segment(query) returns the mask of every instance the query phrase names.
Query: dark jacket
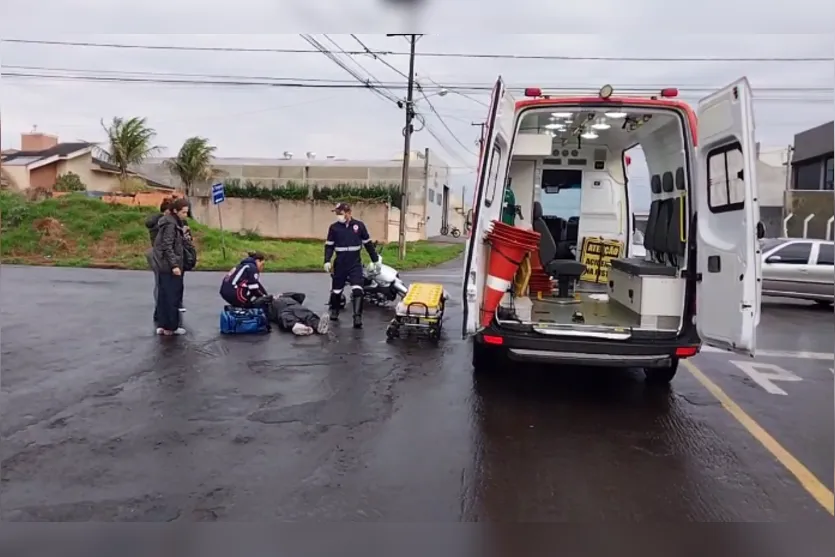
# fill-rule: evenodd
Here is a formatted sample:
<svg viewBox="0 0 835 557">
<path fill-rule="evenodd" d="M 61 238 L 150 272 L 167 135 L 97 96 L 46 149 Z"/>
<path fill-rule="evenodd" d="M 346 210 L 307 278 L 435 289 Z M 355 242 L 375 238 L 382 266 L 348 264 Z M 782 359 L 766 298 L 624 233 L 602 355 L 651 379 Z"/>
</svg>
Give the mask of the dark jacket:
<svg viewBox="0 0 835 557">
<path fill-rule="evenodd" d="M 267 307 L 267 311 L 269 320 L 277 325 L 281 331 L 291 331 L 294 325 L 300 323 L 308 326 L 314 329 L 318 328 L 320 321 L 320 317 L 311 310 L 303 305 L 306 297 L 304 293 L 283 293 L 278 297 L 273 299 L 271 303 Z"/>
<path fill-rule="evenodd" d="M 162 213 L 158 213 L 149 216 L 145 221 L 145 225 L 148 229 L 150 238 L 151 246 L 153 246 L 155 242 L 156 237 L 158 233 L 158 224 L 163 215 Z"/>
<path fill-rule="evenodd" d="M 174 267 L 184 269 L 184 247 L 185 243 L 183 229 L 181 221 L 174 215 L 165 215 L 159 221 L 157 226 L 158 233 L 155 239 L 153 251 L 153 258 L 155 269 L 161 273 L 170 273 Z"/>
<path fill-rule="evenodd" d="M 353 265 L 361 265 L 361 256 L 360 251 L 364 246 L 373 263 L 378 261 L 378 255 L 366 227 L 362 221 L 352 219 L 346 223 L 334 222 L 329 226 L 324 252 L 324 261 L 328 263 L 336 252 L 335 267 L 349 268 Z"/>
</svg>

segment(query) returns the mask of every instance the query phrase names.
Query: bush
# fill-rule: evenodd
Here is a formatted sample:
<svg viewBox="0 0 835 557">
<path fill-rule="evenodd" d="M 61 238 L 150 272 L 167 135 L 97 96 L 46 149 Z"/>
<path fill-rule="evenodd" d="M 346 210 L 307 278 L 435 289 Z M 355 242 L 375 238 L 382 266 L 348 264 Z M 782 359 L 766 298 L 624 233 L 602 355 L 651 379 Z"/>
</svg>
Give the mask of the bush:
<svg viewBox="0 0 835 557">
<path fill-rule="evenodd" d="M 242 183 L 240 179 L 229 179 L 224 182 L 225 196 L 232 198 L 239 198 L 260 199 L 272 201 L 283 200 L 306 200 L 312 196 L 312 200 L 321 201 L 335 202 L 343 201 L 353 203 L 359 202 L 372 203 L 387 203 L 399 208 L 400 202 L 400 184 L 388 184 L 382 183 L 366 186 L 345 183 L 331 186 L 312 185 L 312 189 L 306 185 L 290 181 L 282 186 L 277 186 L 275 180 L 266 185 L 261 182 L 246 180 Z"/>
<path fill-rule="evenodd" d="M 72 172 L 67 172 L 67 173 L 60 175 L 55 182 L 54 191 L 61 192 L 79 192 L 86 191 L 86 186 L 82 181 L 78 175 Z"/>
<path fill-rule="evenodd" d="M 119 192 L 127 194 L 146 193 L 152 191 L 152 190 L 143 179 L 136 177 L 129 177 L 121 181 L 120 179 Z"/>
</svg>

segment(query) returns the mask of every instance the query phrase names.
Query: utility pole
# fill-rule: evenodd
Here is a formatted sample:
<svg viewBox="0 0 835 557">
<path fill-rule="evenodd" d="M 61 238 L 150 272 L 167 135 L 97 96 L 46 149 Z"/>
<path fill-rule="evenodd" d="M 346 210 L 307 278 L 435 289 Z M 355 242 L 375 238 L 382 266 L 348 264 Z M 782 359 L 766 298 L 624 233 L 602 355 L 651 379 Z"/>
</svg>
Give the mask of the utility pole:
<svg viewBox="0 0 835 557">
<path fill-rule="evenodd" d="M 411 143 L 411 136 L 413 132 L 412 122 L 415 116 L 414 107 L 414 98 L 415 71 L 414 73 L 416 44 L 420 35 L 414 34 L 387 34 L 387 36 L 404 36 L 409 39 L 410 47 L 407 93 L 405 104 L 406 122 L 403 132 L 404 138 L 404 145 L 402 165 L 400 214 L 398 252 L 399 260 L 404 260 L 406 255 L 406 222 L 408 198 L 409 171 Z"/>
<path fill-rule="evenodd" d="M 480 147 L 483 146 L 486 123 L 484 122 L 472 122 L 471 125 L 474 126 L 479 126 L 480 128 L 480 134 L 479 138 L 478 143 Z"/>
</svg>

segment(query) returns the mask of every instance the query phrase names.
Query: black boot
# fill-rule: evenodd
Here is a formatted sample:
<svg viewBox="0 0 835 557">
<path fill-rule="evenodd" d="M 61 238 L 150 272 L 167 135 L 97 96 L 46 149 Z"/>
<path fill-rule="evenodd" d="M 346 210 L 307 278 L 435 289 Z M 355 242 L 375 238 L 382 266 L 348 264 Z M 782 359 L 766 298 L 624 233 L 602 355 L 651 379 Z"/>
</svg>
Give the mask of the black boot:
<svg viewBox="0 0 835 557">
<path fill-rule="evenodd" d="M 341 303 L 341 293 L 333 293 L 333 291 L 330 295 L 329 306 L 329 315 L 330 321 L 338 321 Z"/>
<path fill-rule="evenodd" d="M 356 329 L 361 329 L 362 327 L 363 295 L 352 295 L 353 319 L 353 327 Z"/>
</svg>

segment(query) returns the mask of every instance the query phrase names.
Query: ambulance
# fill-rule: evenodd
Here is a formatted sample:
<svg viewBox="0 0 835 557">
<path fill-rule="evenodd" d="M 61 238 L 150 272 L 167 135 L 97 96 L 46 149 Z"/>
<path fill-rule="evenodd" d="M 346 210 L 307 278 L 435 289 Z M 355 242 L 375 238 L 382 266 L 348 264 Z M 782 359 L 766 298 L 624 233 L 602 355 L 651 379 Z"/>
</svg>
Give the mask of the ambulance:
<svg viewBox="0 0 835 557">
<path fill-rule="evenodd" d="M 473 340 L 472 364 L 476 371 L 503 370 L 519 361 L 543 364 L 642 368 L 649 382 L 667 384 L 674 378 L 680 361 L 698 354 L 703 344 L 754 357 L 761 302 L 761 259 L 758 239 L 765 233 L 759 219 L 752 92 L 745 77 L 701 100 L 695 109 L 679 99 L 677 89 L 665 89 L 654 95 L 617 94 L 610 84 L 593 93 L 576 95 L 552 94 L 537 88 L 525 89 L 525 99 L 514 100 L 500 76 L 495 85 L 484 132 L 473 205 L 474 210 L 463 275 L 463 335 Z M 550 278 L 571 283 L 571 293 L 545 294 L 489 276 L 492 247 L 488 240 L 493 221 L 501 221 L 507 187 L 511 187 L 520 212 L 512 226 L 541 233 L 535 255 Z M 641 251 L 633 246 L 633 215 L 627 179 L 628 151 L 640 145 L 649 171 L 650 210 Z M 507 290 L 499 306 L 484 320 L 485 290 L 500 284 Z M 582 277 L 567 269 L 578 267 L 570 262 L 584 263 Z M 615 246 L 601 259 L 600 246 Z"/>
</svg>

